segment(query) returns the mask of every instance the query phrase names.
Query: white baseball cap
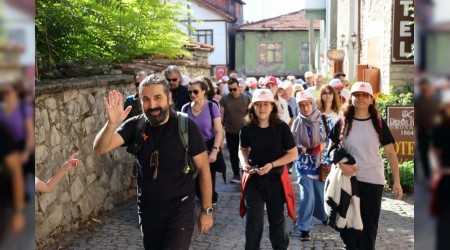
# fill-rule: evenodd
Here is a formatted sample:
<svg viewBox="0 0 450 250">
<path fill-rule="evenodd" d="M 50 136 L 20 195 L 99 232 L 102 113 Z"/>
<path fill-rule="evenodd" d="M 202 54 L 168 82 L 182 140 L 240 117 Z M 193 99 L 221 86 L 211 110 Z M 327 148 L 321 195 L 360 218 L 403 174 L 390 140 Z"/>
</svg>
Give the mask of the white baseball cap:
<svg viewBox="0 0 450 250">
<path fill-rule="evenodd" d="M 310 91 L 308 90 L 302 90 L 304 91 L 297 92 L 296 97 L 296 102 L 299 103 L 299 102 L 307 100 L 314 101 L 314 99 Z"/>
<path fill-rule="evenodd" d="M 283 89 L 285 89 L 285 90 L 290 87 L 292 88 L 293 85 L 292 84 L 290 81 L 286 81 L 282 83 L 280 87 Z"/>
<path fill-rule="evenodd" d="M 254 77 L 251 77 L 247 78 L 247 79 L 250 84 L 253 83 L 257 83 L 258 82 L 256 78 Z"/>
<path fill-rule="evenodd" d="M 268 89 L 256 89 L 253 94 L 252 99 L 252 103 L 264 101 L 267 102 L 274 102 L 274 97 L 272 92 Z"/>
<path fill-rule="evenodd" d="M 353 84 L 351 89 L 350 94 L 353 94 L 355 92 L 364 92 L 370 94 L 372 96 L 373 96 L 373 92 L 371 84 L 366 82 L 357 82 Z"/>
<path fill-rule="evenodd" d="M 340 94 L 342 96 L 346 99 L 344 100 L 348 100 L 351 96 L 350 91 L 344 88 L 344 90 L 343 88 Z"/>
<path fill-rule="evenodd" d="M 237 79 L 240 87 L 241 85 L 242 87 L 247 85 L 246 84 L 246 83 L 244 79 L 243 78 L 239 78 Z"/>
<path fill-rule="evenodd" d="M 332 87 L 334 88 L 339 87 L 344 87 L 344 84 L 338 79 L 332 79 L 328 84 Z"/>
<path fill-rule="evenodd" d="M 304 76 L 305 78 L 312 77 L 315 75 L 310 71 L 306 71 L 308 72 L 305 72 Z"/>
</svg>

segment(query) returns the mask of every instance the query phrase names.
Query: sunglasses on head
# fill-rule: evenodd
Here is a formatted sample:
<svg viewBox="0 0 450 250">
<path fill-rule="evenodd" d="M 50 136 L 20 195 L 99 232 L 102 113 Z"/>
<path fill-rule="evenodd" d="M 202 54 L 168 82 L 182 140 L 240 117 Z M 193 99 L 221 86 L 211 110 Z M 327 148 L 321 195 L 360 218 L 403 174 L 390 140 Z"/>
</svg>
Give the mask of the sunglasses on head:
<svg viewBox="0 0 450 250">
<path fill-rule="evenodd" d="M 229 88 L 229 91 L 232 92 L 239 90 L 236 88 Z"/>
<path fill-rule="evenodd" d="M 199 90 L 190 90 L 188 91 L 189 95 L 195 94 L 196 95 L 200 94 L 199 93 Z"/>
<path fill-rule="evenodd" d="M 175 82 L 179 79 L 175 78 L 173 79 L 167 78 L 167 81 L 170 82 Z"/>
</svg>

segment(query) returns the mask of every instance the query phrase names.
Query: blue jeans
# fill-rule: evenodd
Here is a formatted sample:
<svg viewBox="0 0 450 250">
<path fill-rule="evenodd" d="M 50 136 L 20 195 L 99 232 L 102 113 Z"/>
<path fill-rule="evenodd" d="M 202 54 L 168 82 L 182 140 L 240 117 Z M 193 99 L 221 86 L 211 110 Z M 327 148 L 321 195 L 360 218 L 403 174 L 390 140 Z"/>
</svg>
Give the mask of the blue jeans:
<svg viewBox="0 0 450 250">
<path fill-rule="evenodd" d="M 298 214 L 298 224 L 297 222 L 298 231 L 309 231 L 311 228 L 312 218 L 313 216 L 322 221 L 326 221 L 328 217 L 324 209 L 324 183 L 319 180 L 309 178 L 307 175 L 297 174 L 298 179 L 297 183 L 299 184 L 300 190 L 300 206 Z"/>
</svg>

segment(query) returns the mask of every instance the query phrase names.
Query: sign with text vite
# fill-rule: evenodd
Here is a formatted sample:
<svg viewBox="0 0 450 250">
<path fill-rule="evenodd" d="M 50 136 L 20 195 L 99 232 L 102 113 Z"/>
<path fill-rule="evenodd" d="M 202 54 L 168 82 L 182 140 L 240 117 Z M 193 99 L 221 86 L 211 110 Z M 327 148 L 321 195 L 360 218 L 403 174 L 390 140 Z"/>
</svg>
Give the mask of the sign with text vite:
<svg viewBox="0 0 450 250">
<path fill-rule="evenodd" d="M 412 160 L 414 159 L 414 106 L 387 106 L 387 123 L 390 130 L 395 140 L 394 150 L 395 149 L 400 164 L 405 161 Z"/>
</svg>

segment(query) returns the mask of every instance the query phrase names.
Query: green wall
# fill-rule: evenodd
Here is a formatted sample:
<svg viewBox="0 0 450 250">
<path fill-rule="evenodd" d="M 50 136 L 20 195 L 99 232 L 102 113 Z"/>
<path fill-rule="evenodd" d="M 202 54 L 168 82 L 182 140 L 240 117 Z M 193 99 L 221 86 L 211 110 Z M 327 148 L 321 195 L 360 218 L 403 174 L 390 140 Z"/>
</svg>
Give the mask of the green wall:
<svg viewBox="0 0 450 250">
<path fill-rule="evenodd" d="M 265 32 L 259 31 L 247 31 L 243 32 L 238 30 L 236 38 L 236 71 L 241 75 L 250 76 L 273 75 L 280 76 L 286 74 L 302 75 L 306 71 L 308 71 L 308 64 L 300 64 L 300 42 L 308 42 L 308 31 L 284 31 L 280 32 L 266 31 Z M 260 42 L 283 42 L 283 64 L 259 64 L 259 58 L 258 60 L 259 50 L 258 52 Z M 315 35 L 316 41 L 319 35 L 319 31 L 315 31 Z"/>
<path fill-rule="evenodd" d="M 434 32 L 427 35 L 426 59 L 426 63 L 429 71 L 439 76 L 450 76 L 450 68 L 448 65 L 448 60 L 450 57 L 450 52 L 449 48 L 450 40 L 450 32 Z"/>
</svg>

